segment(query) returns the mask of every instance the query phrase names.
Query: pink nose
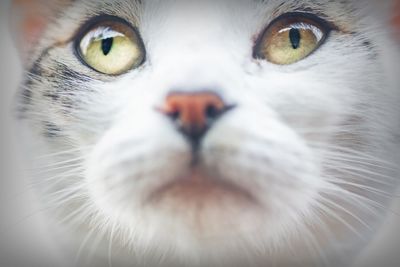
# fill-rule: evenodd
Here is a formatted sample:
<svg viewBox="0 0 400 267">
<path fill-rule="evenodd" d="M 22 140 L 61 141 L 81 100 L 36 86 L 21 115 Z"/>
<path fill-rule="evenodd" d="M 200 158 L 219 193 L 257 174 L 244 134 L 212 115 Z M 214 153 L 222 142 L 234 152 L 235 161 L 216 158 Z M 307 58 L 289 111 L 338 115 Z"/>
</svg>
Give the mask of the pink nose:
<svg viewBox="0 0 400 267">
<path fill-rule="evenodd" d="M 160 110 L 175 121 L 180 129 L 184 134 L 192 139 L 201 137 L 218 117 L 228 109 L 228 107 L 224 102 L 217 94 L 210 92 L 196 92 L 192 93 L 178 92 L 172 92 L 166 97 L 164 107 Z"/>
</svg>

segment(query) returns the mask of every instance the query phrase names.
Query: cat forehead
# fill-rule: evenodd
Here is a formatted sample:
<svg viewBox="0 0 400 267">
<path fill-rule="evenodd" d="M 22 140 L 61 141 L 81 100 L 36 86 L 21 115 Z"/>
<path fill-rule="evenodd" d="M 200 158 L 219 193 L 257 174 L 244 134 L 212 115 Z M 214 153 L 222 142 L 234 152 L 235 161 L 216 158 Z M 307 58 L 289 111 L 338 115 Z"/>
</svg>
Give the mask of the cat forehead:
<svg viewBox="0 0 400 267">
<path fill-rule="evenodd" d="M 188 11 L 187 7 L 195 9 L 192 12 L 203 12 L 211 11 L 214 6 L 219 8 L 215 11 L 223 15 L 236 7 L 243 11 L 255 9 L 259 12 L 266 12 L 266 15 L 278 15 L 287 12 L 308 12 L 318 14 L 327 18 L 332 18 L 339 19 L 347 14 L 353 13 L 352 3 L 358 1 L 302 0 L 304 1 L 293 0 L 289 1 L 281 0 L 221 0 L 217 1 L 209 0 L 198 1 L 166 0 L 108 0 L 104 1 L 92 0 L 76 0 L 70 2 L 71 9 L 67 10 L 64 14 L 67 19 L 70 18 L 72 22 L 79 22 L 89 17 L 104 14 L 116 15 L 137 23 L 139 18 L 143 12 L 150 12 L 156 14 L 166 13 L 167 11 L 175 13 L 184 12 Z M 207 7 L 211 9 L 202 9 L 198 6 Z M 367 1 L 362 1 L 364 5 Z"/>
<path fill-rule="evenodd" d="M 326 13 L 326 15 L 337 16 L 339 10 L 343 11 L 344 10 L 350 11 L 350 3 L 355 1 L 306 0 L 300 1 L 292 0 L 288 1 L 282 0 L 221 0 L 217 1 L 209 0 L 198 1 L 166 0 L 107 0 L 103 1 L 93 0 L 86 1 L 80 0 L 71 1 L 71 5 L 77 8 L 75 11 L 81 10 L 80 15 L 84 16 L 93 15 L 100 13 L 110 13 L 129 16 L 139 15 L 143 7 L 150 8 L 152 13 L 156 10 L 160 13 L 167 8 L 173 6 L 175 12 L 186 11 L 185 9 L 180 7 L 197 7 L 201 5 L 204 6 L 224 6 L 228 8 L 242 7 L 247 4 L 251 5 L 256 4 L 257 9 L 262 9 L 271 10 L 276 13 L 291 11 L 306 11 L 318 13 L 320 12 Z M 223 11 L 221 8 L 219 12 Z"/>
<path fill-rule="evenodd" d="M 105 14 L 120 17 L 136 26 L 141 27 L 141 24 L 152 25 L 165 23 L 170 19 L 178 17 L 183 17 L 188 18 L 184 23 L 197 20 L 209 23 L 210 17 L 210 13 L 212 13 L 221 20 L 235 16 L 240 16 L 235 20 L 239 25 L 242 19 L 247 16 L 248 21 L 255 20 L 260 24 L 265 23 L 282 14 L 289 12 L 304 12 L 313 13 L 329 21 L 335 22 L 338 28 L 346 29 L 353 25 L 357 19 L 355 15 L 360 16 L 360 10 L 354 15 L 354 3 L 359 1 L 302 0 L 304 1 L 293 0 L 289 1 L 285 0 L 276 0 L 272 1 L 262 0 L 223 0 L 215 1 L 211 0 L 195 1 L 191 0 L 187 1 L 179 0 L 107 0 L 103 1 L 93 0 L 76 0 L 70 1 L 69 8 L 63 8 L 57 15 L 49 30 L 49 39 L 55 41 L 67 41 L 83 25 L 89 20 L 94 17 Z M 361 7 L 365 6 L 368 1 L 362 1 Z M 261 27 L 264 25 L 257 25 Z"/>
</svg>

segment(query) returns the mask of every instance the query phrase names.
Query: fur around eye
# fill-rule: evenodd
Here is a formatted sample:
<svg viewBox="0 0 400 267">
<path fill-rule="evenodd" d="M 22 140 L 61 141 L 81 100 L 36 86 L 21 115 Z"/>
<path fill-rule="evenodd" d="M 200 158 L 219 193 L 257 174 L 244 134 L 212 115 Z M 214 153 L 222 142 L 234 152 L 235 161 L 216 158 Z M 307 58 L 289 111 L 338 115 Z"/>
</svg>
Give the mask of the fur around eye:
<svg viewBox="0 0 400 267">
<path fill-rule="evenodd" d="M 266 29 L 260 36 L 256 43 L 253 56 L 257 59 L 264 59 L 272 63 L 280 65 L 289 65 L 304 59 L 318 49 L 325 40 L 331 30 L 327 22 L 314 15 L 306 13 L 287 13 L 272 21 Z"/>
<path fill-rule="evenodd" d="M 143 43 L 137 31 L 125 21 L 116 17 L 104 16 L 95 19 L 93 23 L 88 23 L 83 29 L 82 33 L 77 37 L 75 47 L 78 57 L 87 65 L 91 68 L 101 73 L 111 75 L 119 75 L 139 66 L 144 62 L 145 56 L 145 52 Z"/>
</svg>

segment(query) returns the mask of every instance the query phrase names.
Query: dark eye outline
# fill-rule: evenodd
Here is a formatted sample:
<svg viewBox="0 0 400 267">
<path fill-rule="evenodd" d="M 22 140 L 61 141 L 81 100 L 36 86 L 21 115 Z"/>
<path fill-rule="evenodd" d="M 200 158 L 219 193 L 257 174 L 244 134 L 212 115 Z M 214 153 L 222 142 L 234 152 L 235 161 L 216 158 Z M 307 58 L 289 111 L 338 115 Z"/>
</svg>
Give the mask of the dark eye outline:
<svg viewBox="0 0 400 267">
<path fill-rule="evenodd" d="M 74 48 L 74 53 L 81 63 L 97 73 L 104 75 L 111 76 L 119 76 L 139 67 L 145 63 L 146 59 L 146 51 L 144 43 L 142 38 L 137 28 L 130 23 L 123 19 L 119 17 L 111 15 L 100 15 L 91 19 L 85 23 L 83 25 L 77 33 L 75 34 L 73 46 Z M 110 23 L 114 22 L 122 24 L 130 28 L 137 39 L 139 48 L 140 48 L 143 54 L 141 61 L 133 67 L 122 73 L 118 74 L 109 74 L 101 72 L 97 70 L 88 64 L 85 60 L 80 47 L 81 42 L 86 35 L 92 30 L 98 27 L 107 22 Z"/>
<path fill-rule="evenodd" d="M 283 25 L 290 25 L 295 23 L 304 22 L 312 22 L 313 25 L 317 25 L 323 33 L 323 37 L 313 51 L 303 58 L 299 60 L 287 65 L 291 65 L 303 60 L 310 56 L 322 46 L 328 38 L 332 30 L 334 30 L 338 28 L 333 24 L 312 13 L 298 12 L 290 12 L 282 15 L 278 17 L 271 21 L 268 25 L 261 33 L 256 40 L 253 49 L 253 58 L 263 60 L 270 62 L 262 53 L 262 49 L 267 37 L 272 31 L 274 27 L 280 24 Z M 280 66 L 286 66 L 285 64 Z M 276 65 L 278 64 L 272 63 Z"/>
</svg>

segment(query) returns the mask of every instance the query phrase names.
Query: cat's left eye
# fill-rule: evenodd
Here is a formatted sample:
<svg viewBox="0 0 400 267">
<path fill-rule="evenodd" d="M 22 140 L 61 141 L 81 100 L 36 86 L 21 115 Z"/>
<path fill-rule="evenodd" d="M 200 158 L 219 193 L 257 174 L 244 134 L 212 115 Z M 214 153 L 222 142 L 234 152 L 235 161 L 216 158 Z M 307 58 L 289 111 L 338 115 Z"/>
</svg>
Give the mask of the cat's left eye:
<svg viewBox="0 0 400 267">
<path fill-rule="evenodd" d="M 81 59 L 91 68 L 101 73 L 111 75 L 119 75 L 137 67 L 143 63 L 145 56 L 144 46 L 142 41 L 136 30 L 125 21 L 115 18 L 106 18 L 90 25 L 84 32 L 78 40 L 76 48 Z"/>
<path fill-rule="evenodd" d="M 272 63 L 280 65 L 288 65 L 299 61 L 305 58 L 319 48 L 326 38 L 330 31 L 329 24 L 318 17 L 311 14 L 301 13 L 289 13 L 283 15 L 272 22 L 260 37 L 256 44 L 253 55 L 255 58 L 268 60 Z"/>
</svg>

